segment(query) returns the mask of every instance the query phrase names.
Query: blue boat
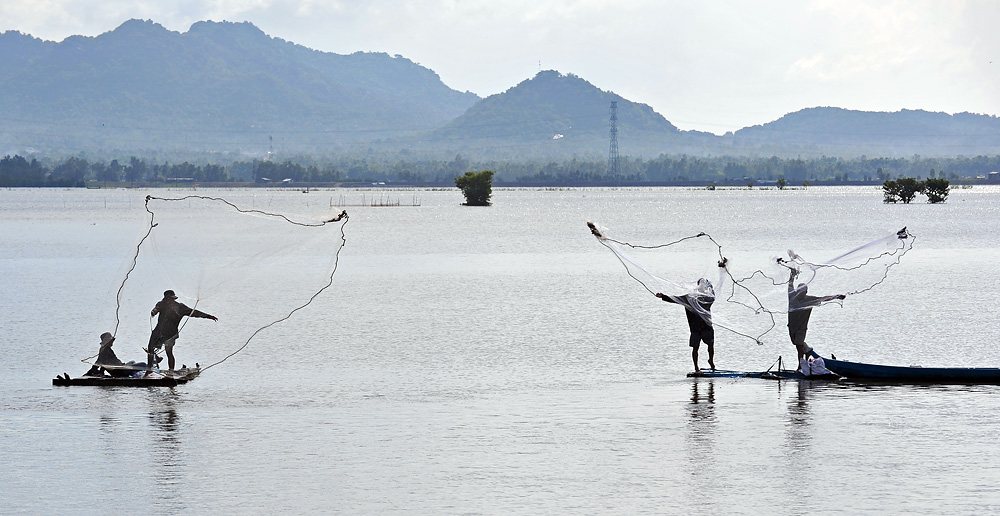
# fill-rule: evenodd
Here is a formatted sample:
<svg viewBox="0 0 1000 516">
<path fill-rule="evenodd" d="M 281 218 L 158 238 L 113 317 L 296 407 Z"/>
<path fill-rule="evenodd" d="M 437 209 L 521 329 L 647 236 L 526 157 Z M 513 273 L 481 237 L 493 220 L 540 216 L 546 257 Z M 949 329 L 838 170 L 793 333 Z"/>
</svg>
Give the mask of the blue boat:
<svg viewBox="0 0 1000 516">
<path fill-rule="evenodd" d="M 852 380 L 907 383 L 964 384 L 995 384 L 1000 385 L 1000 368 L 959 368 L 881 365 L 852 362 L 828 358 L 824 358 L 826 368 L 840 376 Z"/>
</svg>

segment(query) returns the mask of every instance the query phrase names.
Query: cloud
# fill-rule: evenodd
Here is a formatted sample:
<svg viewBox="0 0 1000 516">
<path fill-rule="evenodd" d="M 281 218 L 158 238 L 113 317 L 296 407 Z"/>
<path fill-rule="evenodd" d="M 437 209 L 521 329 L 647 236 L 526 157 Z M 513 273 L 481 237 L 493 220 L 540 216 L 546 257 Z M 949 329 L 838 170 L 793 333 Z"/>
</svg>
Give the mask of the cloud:
<svg viewBox="0 0 1000 516">
<path fill-rule="evenodd" d="M 112 30 L 129 18 L 150 19 L 172 30 L 184 32 L 197 20 L 249 21 L 270 35 L 325 52 L 379 51 L 404 56 L 437 72 L 447 85 L 484 96 L 501 92 L 534 75 L 541 68 L 577 74 L 596 86 L 649 105 L 683 128 L 701 128 L 716 132 L 771 121 L 790 111 L 818 105 L 873 109 L 956 109 L 1000 113 L 1000 97 L 993 91 L 1000 80 L 1000 33 L 993 26 L 1000 17 L 1000 3 L 956 0 L 818 0 L 791 2 L 782 0 L 691 2 L 668 0 L 502 0 L 498 1 L 430 0 L 0 0 L 0 30 L 14 29 L 57 42 L 72 34 L 95 35 Z"/>
<path fill-rule="evenodd" d="M 843 81 L 868 76 L 892 73 L 904 68 L 926 68 L 965 59 L 969 48 L 956 38 L 952 29 L 957 24 L 961 11 L 952 3 L 913 1 L 873 2 L 850 2 L 825 0 L 813 3 L 813 10 L 828 20 L 823 32 L 827 39 L 821 43 L 823 51 L 797 58 L 789 67 L 787 74 L 790 79 L 828 81 Z"/>
</svg>

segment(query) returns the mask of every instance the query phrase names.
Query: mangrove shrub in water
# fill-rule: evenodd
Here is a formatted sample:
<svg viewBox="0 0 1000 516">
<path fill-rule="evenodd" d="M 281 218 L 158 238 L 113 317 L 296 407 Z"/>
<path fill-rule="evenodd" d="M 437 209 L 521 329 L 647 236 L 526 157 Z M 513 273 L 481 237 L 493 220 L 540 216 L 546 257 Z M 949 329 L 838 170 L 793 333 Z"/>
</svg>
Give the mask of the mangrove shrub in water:
<svg viewBox="0 0 1000 516">
<path fill-rule="evenodd" d="M 929 203 L 937 203 L 944 202 L 947 198 L 949 190 L 949 180 L 942 178 L 930 178 L 925 181 L 919 181 L 914 178 L 901 178 L 897 180 L 886 180 L 883 185 L 884 203 L 901 203 L 908 204 L 913 200 L 918 192 L 926 195 Z"/>
<path fill-rule="evenodd" d="M 458 188 L 461 189 L 466 199 L 464 205 L 471 206 L 491 206 L 490 198 L 492 193 L 492 179 L 495 172 L 488 170 L 476 173 L 474 172 L 466 172 L 464 176 L 455 178 L 455 183 Z"/>
</svg>

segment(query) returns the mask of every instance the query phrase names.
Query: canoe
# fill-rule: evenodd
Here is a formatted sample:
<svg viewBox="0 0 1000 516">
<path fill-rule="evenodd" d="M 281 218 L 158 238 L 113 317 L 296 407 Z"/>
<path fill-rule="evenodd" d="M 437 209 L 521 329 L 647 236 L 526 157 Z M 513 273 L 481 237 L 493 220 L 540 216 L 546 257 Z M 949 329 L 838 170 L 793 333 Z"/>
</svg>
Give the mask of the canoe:
<svg viewBox="0 0 1000 516">
<path fill-rule="evenodd" d="M 70 378 L 63 376 L 58 376 L 52 380 L 52 386 L 98 386 L 121 387 L 173 387 L 187 382 L 197 377 L 201 371 L 200 366 L 172 371 L 152 372 L 140 377 L 83 376 L 75 378 Z"/>
<path fill-rule="evenodd" d="M 861 363 L 824 358 L 826 368 L 847 379 L 886 382 L 919 383 L 985 384 L 1000 384 L 1000 368 L 959 368 L 881 365 Z"/>
</svg>

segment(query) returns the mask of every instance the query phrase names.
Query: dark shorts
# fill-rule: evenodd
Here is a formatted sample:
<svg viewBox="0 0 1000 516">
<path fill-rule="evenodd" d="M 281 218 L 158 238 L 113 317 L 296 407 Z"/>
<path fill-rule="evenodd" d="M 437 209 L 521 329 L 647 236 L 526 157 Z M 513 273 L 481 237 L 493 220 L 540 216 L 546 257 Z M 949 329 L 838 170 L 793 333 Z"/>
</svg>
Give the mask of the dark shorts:
<svg viewBox="0 0 1000 516">
<path fill-rule="evenodd" d="M 697 349 L 702 341 L 709 346 L 714 346 L 714 328 L 707 328 L 698 333 L 692 332 L 690 337 L 689 346 Z"/>
<path fill-rule="evenodd" d="M 155 331 L 151 335 L 147 349 L 147 353 L 152 353 L 164 346 L 168 352 L 172 352 L 172 349 L 178 336 L 176 333 L 168 338 L 165 338 Z"/>
</svg>

